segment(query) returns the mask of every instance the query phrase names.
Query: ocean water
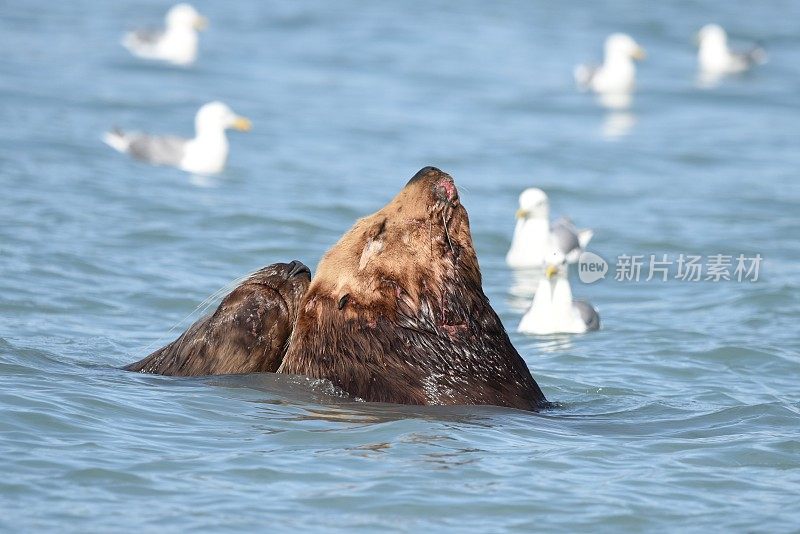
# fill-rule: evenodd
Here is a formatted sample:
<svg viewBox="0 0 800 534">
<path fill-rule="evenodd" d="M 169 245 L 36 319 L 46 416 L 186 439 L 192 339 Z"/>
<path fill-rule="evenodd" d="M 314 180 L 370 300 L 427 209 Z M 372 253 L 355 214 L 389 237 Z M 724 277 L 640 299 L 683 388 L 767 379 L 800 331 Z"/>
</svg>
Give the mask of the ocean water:
<svg viewBox="0 0 800 534">
<path fill-rule="evenodd" d="M 0 529 L 8 531 L 354 530 L 483 532 L 548 530 L 583 531 L 796 531 L 800 526 L 800 282 L 800 3 L 788 1 L 672 2 L 645 6 L 639 2 L 414 1 L 197 2 L 212 24 L 202 37 L 200 61 L 188 70 L 134 60 L 117 44 L 123 30 L 158 23 L 169 4 L 163 1 L 13 0 L 0 3 L 0 297 Z M 487 295 L 511 332 L 527 305 L 516 288 L 521 279 L 504 266 L 520 190 L 533 185 L 547 190 L 554 211 L 596 231 L 590 249 L 612 263 L 605 280 L 583 285 L 573 271 L 573 292 L 600 308 L 603 330 L 580 336 L 511 337 L 549 399 L 560 406 L 537 414 L 492 407 L 410 407 L 352 402 L 301 378 L 269 375 L 181 379 L 125 373 L 118 368 L 177 336 L 201 301 L 239 276 L 272 262 L 300 259 L 311 266 L 358 217 L 380 208 L 425 164 L 453 174 L 470 217 Z M 133 162 L 100 143 L 101 132 L 113 125 L 188 136 L 197 106 L 220 98 L 255 123 L 251 134 L 232 133 L 229 167 L 218 177 L 204 178 Z M 629 111 L 607 111 L 571 83 L 573 64 L 599 58 L 603 37 L 614 30 L 631 33 L 650 53 L 638 70 L 638 91 Z M 762 255 L 758 281 L 615 281 L 615 261 L 620 255 Z M 692 34 L 710 20 L 724 25 L 737 43 L 762 42 L 770 54 L 769 63 L 711 88 L 697 85 Z"/>
</svg>

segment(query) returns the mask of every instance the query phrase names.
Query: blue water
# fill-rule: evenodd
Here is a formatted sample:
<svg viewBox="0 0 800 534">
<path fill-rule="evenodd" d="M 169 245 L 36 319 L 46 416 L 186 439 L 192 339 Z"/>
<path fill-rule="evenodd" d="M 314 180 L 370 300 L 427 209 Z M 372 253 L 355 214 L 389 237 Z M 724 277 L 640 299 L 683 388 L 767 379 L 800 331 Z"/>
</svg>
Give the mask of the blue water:
<svg viewBox="0 0 800 534">
<path fill-rule="evenodd" d="M 197 3 L 211 21 L 195 68 L 182 69 L 139 62 L 117 44 L 123 30 L 160 22 L 166 1 L 15 0 L 0 3 L 0 330 L 0 528 L 7 531 L 370 530 L 532 531 L 796 531 L 800 522 L 799 258 L 800 254 L 800 5 L 796 2 L 577 2 L 322 1 Z M 526 303 L 514 294 L 515 278 L 502 261 L 511 237 L 517 194 L 532 185 L 548 191 L 554 211 L 596 231 L 591 250 L 610 260 L 622 254 L 761 254 L 764 259 L 757 282 L 615 282 L 612 275 L 590 286 L 573 279 L 574 293 L 599 307 L 604 329 L 584 336 L 511 337 L 555 409 L 536 414 L 491 407 L 410 407 L 357 403 L 336 396 L 323 384 L 275 375 L 181 379 L 125 373 L 118 369 L 179 334 L 168 330 L 229 281 L 272 262 L 299 258 L 311 266 L 357 218 L 381 207 L 421 167 L 430 163 L 454 175 L 470 217 L 487 293 L 508 329 L 514 330 Z M 232 134 L 229 167 L 218 177 L 204 179 L 131 161 L 100 143 L 101 132 L 114 125 L 188 136 L 197 106 L 220 98 L 255 122 L 251 134 Z M 621 114 L 605 111 L 571 84 L 572 65 L 599 57 L 602 38 L 617 30 L 629 32 L 648 50 L 632 109 Z M 720 22 L 740 43 L 763 41 L 770 63 L 707 90 L 696 87 L 692 33 L 708 21 Z"/>
</svg>

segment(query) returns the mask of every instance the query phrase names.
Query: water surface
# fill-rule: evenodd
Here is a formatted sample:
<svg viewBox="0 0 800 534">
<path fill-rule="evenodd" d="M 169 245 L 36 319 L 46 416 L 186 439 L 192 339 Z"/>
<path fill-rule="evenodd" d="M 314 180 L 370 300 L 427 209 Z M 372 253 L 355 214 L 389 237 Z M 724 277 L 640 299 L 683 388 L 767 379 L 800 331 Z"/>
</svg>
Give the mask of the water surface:
<svg viewBox="0 0 800 534">
<path fill-rule="evenodd" d="M 396 2 L 339 1 L 201 3 L 197 7 L 212 20 L 195 68 L 179 69 L 136 61 L 117 44 L 121 31 L 159 22 L 165 1 L 17 1 L 0 5 L 0 10 L 0 274 L 0 527 L 8 530 L 147 531 L 277 529 L 502 531 L 507 529 L 793 531 L 800 521 L 800 413 L 797 260 L 800 255 L 800 150 L 800 5 L 792 2 L 679 2 L 645 7 L 633 2 Z M 357 218 L 381 207 L 424 165 L 435 165 L 454 175 L 470 217 L 487 293 L 508 329 L 513 331 L 525 307 L 511 292 L 516 280 L 504 263 L 519 191 L 533 185 L 549 192 L 554 212 L 596 229 L 591 249 L 609 260 L 620 254 L 761 254 L 765 260 L 756 283 L 573 281 L 573 290 L 599 307 L 604 329 L 586 336 L 511 337 L 549 399 L 562 405 L 538 415 L 491 407 L 418 408 L 357 403 L 336 396 L 323 384 L 276 376 L 177 379 L 124 373 L 118 368 L 179 334 L 168 330 L 229 281 L 269 263 L 297 258 L 311 266 Z M 202 179 L 129 161 L 100 143 L 101 133 L 112 125 L 188 135 L 197 106 L 219 98 L 255 122 L 251 134 L 232 134 L 229 167 L 220 177 Z M 623 114 L 607 112 L 571 85 L 572 65 L 597 58 L 606 33 L 628 31 L 649 50 L 632 108 Z M 763 40 L 771 62 L 709 90 L 696 87 L 692 33 L 713 20 L 743 42 Z"/>
</svg>

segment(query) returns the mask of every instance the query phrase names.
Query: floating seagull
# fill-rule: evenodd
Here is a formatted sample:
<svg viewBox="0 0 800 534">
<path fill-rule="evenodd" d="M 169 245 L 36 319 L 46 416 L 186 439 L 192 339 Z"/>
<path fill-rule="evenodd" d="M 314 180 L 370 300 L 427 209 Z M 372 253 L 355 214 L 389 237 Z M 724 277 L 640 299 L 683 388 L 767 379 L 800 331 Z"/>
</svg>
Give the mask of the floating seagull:
<svg viewBox="0 0 800 534">
<path fill-rule="evenodd" d="M 228 106 L 220 102 L 212 102 L 202 106 L 197 113 L 195 119 L 195 138 L 189 139 L 173 136 L 154 136 L 137 132 L 126 132 L 116 129 L 104 135 L 104 142 L 119 152 L 127 153 L 135 158 L 152 164 L 173 166 L 189 172 L 203 175 L 221 172 L 224 168 L 228 156 L 229 146 L 225 130 L 231 128 L 241 131 L 250 131 L 251 123 L 247 118 L 236 115 Z"/>
<path fill-rule="evenodd" d="M 539 188 L 528 188 L 519 195 L 519 208 L 516 214 L 517 220 L 511 246 L 506 256 L 506 261 L 509 266 L 516 268 L 542 268 L 548 250 L 553 249 L 561 251 L 567 262 L 574 264 L 593 236 L 593 231 L 589 229 L 578 230 L 568 218 L 560 218 L 551 225 L 549 219 L 549 203 L 547 195 Z"/>
<path fill-rule="evenodd" d="M 697 40 L 699 48 L 698 59 L 700 70 L 711 75 L 733 74 L 743 72 L 757 64 L 763 63 L 766 59 L 766 54 L 762 47 L 756 46 L 744 53 L 734 52 L 729 49 L 727 41 L 727 33 L 722 27 L 716 24 L 707 24 L 697 33 Z"/>
<path fill-rule="evenodd" d="M 133 55 L 146 59 L 166 61 L 174 64 L 186 66 L 192 64 L 196 59 L 198 47 L 198 30 L 204 29 L 207 25 L 207 19 L 199 14 L 194 7 L 188 4 L 182 3 L 174 6 L 168 11 L 165 18 L 166 28 L 162 30 L 137 30 L 127 33 L 123 39 L 122 43 Z"/>
<path fill-rule="evenodd" d="M 579 87 L 586 90 L 592 90 L 598 93 L 631 93 L 635 86 L 635 78 L 636 68 L 633 60 L 643 60 L 646 56 L 644 49 L 629 36 L 621 33 L 615 33 L 606 38 L 604 49 L 604 63 L 599 67 L 585 64 L 579 65 L 574 69 L 574 77 Z"/>
<path fill-rule="evenodd" d="M 545 272 L 539 283 L 530 308 L 522 318 L 518 327 L 518 332 L 529 334 L 542 335 L 561 333 L 582 333 L 600 329 L 600 318 L 596 309 L 586 301 L 574 301 L 568 276 L 568 266 L 565 256 L 558 251 L 554 251 L 548 254 Z"/>
</svg>

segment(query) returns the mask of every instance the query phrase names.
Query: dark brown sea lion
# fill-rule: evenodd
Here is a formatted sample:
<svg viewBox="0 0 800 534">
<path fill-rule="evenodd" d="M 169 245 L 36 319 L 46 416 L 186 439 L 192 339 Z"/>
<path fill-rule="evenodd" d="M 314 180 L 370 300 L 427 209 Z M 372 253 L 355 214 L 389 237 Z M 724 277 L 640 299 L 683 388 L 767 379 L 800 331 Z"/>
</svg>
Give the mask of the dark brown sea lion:
<svg viewBox="0 0 800 534">
<path fill-rule="evenodd" d="M 302 262 L 294 261 L 288 264 L 279 263 L 263 268 L 250 276 L 225 297 L 214 313 L 199 320 L 175 341 L 151 354 L 142 360 L 127 366 L 126 370 L 177 376 L 195 376 L 221 374 L 240 374 L 258 372 L 275 372 L 282 361 L 299 307 L 299 303 L 310 282 L 310 271 Z"/>
<path fill-rule="evenodd" d="M 394 403 L 451 405 L 486 404 L 534 410 L 546 404 L 545 397 L 509 339 L 504 328 L 482 290 L 481 275 L 471 237 L 468 218 L 451 176 L 435 168 L 429 166 L 419 171 L 390 203 L 374 214 L 358 221 L 321 260 L 317 273 L 301 302 L 299 315 L 279 372 L 327 379 L 346 392 L 363 400 Z"/>
</svg>

